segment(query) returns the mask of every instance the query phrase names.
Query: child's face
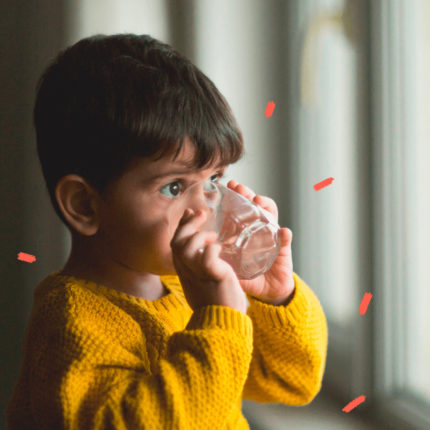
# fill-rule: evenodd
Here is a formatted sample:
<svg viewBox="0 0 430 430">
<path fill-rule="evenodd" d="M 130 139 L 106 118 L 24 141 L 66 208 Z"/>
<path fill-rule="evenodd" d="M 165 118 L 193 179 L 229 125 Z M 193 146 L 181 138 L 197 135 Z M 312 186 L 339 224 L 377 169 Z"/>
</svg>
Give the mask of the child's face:
<svg viewBox="0 0 430 430">
<path fill-rule="evenodd" d="M 99 229 L 93 237 L 97 244 L 108 260 L 113 261 L 139 272 L 147 272 L 159 275 L 175 275 L 176 271 L 173 265 L 170 244 L 176 229 L 185 209 L 184 202 L 186 188 L 197 182 L 201 183 L 201 188 L 207 180 L 216 181 L 224 172 L 226 168 L 217 168 L 217 162 L 211 168 L 197 172 L 192 172 L 181 164 L 192 159 L 194 152 L 194 148 L 191 143 L 186 140 L 181 152 L 175 161 L 166 158 L 153 162 L 144 159 L 139 161 L 108 189 L 107 196 L 100 207 L 100 224 Z M 172 172 L 177 172 L 167 176 L 156 178 L 152 177 Z"/>
</svg>

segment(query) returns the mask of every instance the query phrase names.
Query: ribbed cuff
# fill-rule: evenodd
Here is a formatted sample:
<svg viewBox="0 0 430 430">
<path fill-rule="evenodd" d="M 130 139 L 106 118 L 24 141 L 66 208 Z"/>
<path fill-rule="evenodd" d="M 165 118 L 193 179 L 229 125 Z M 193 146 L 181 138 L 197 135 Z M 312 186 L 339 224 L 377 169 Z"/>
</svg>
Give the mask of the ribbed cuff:
<svg viewBox="0 0 430 430">
<path fill-rule="evenodd" d="M 249 316 L 238 310 L 226 306 L 216 305 L 209 305 L 196 309 L 190 319 L 186 327 L 187 330 L 196 329 L 202 329 L 217 328 L 231 330 L 243 333 L 245 336 L 252 335 L 253 330 L 252 321 Z"/>
<path fill-rule="evenodd" d="M 247 294 L 250 304 L 248 310 L 248 314 L 251 318 L 262 322 L 262 324 L 274 327 L 281 327 L 287 325 L 292 326 L 296 326 L 300 324 L 300 322 L 307 318 L 311 307 L 311 298 L 314 294 L 304 281 L 295 273 L 292 274 L 295 282 L 295 289 L 291 301 L 286 305 L 282 305 L 276 306 L 265 303 L 248 295 Z"/>
</svg>

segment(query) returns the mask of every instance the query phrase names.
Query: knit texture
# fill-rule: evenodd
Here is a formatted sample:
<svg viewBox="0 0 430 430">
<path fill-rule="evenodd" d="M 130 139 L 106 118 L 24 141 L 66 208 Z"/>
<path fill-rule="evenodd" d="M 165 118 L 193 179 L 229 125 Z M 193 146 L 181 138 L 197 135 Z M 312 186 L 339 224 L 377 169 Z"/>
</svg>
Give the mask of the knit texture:
<svg viewBox="0 0 430 430">
<path fill-rule="evenodd" d="M 170 293 L 157 300 L 149 301 L 85 280 L 63 275 L 60 270 L 49 275 L 35 288 L 33 308 L 25 335 L 20 374 L 7 410 L 8 429 L 125 429 L 250 429 L 241 411 L 241 399 L 297 405 L 309 404 L 320 390 L 325 366 L 327 347 L 327 324 L 321 305 L 313 292 L 299 276 L 294 273 L 295 291 L 292 300 L 285 306 L 271 306 L 248 295 L 249 304 L 247 315 L 230 307 L 213 305 L 200 308 L 193 312 L 186 301 L 178 276 L 165 276 L 160 278 Z"/>
</svg>

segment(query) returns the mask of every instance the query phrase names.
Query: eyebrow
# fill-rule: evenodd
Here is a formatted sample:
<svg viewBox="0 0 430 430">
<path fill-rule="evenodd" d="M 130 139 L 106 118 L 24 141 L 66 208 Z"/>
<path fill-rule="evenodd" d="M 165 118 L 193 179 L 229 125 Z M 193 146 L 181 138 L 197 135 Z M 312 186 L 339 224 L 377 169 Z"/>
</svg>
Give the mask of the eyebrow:
<svg viewBox="0 0 430 430">
<path fill-rule="evenodd" d="M 184 170 L 174 170 L 162 173 L 157 174 L 146 179 L 145 181 L 147 184 L 152 183 L 153 183 L 158 180 L 164 178 L 171 176 L 187 174 L 189 174 L 200 171 L 198 170 L 200 169 L 194 169 L 190 171 L 189 167 L 188 169 Z M 213 170 L 220 170 L 224 169 L 228 166 L 226 165 L 221 164 L 219 165 L 214 167 Z"/>
</svg>

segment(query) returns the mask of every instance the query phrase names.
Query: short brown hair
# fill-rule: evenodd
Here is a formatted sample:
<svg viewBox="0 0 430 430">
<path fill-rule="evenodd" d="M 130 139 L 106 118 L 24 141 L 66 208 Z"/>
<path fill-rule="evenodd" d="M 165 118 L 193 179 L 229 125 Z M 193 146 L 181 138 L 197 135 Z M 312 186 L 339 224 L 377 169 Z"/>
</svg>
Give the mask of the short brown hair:
<svg viewBox="0 0 430 430">
<path fill-rule="evenodd" d="M 188 137 L 197 149 L 193 167 L 200 168 L 210 165 L 218 155 L 223 165 L 237 162 L 244 154 L 243 138 L 228 104 L 211 80 L 185 57 L 170 46 L 147 35 L 122 34 L 110 35 L 98 34 L 81 40 L 60 52 L 48 66 L 37 83 L 34 113 L 38 155 L 51 201 L 58 216 L 68 226 L 56 202 L 55 187 L 61 177 L 73 173 L 80 175 L 102 195 L 109 184 L 120 177 L 136 157 L 144 157 L 157 160 L 177 149 L 175 158 L 180 152 L 184 139 Z"/>
</svg>

